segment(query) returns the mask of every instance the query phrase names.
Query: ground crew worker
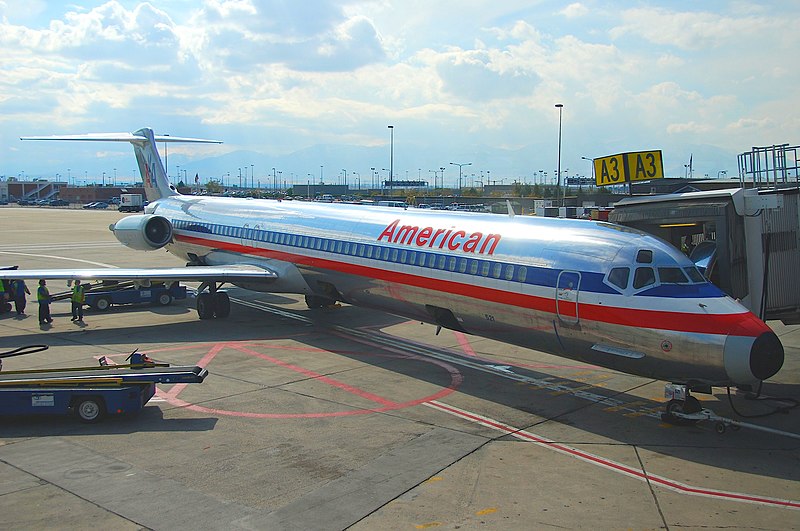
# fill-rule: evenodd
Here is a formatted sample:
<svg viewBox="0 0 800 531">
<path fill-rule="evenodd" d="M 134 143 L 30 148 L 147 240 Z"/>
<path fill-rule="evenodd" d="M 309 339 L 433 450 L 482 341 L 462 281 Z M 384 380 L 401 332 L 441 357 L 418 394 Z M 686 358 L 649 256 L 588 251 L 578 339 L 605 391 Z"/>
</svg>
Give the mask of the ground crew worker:
<svg viewBox="0 0 800 531">
<path fill-rule="evenodd" d="M 11 289 L 17 315 L 23 315 L 27 304 L 26 295 L 30 295 L 30 292 L 26 284 L 23 279 L 17 279 L 12 282 Z"/>
<path fill-rule="evenodd" d="M 37 290 L 37 301 L 39 305 L 39 324 L 42 325 L 46 323 L 52 323 L 53 321 L 50 314 L 50 307 L 51 299 L 48 288 L 47 289 L 45 279 L 39 279 L 39 286 Z"/>
<path fill-rule="evenodd" d="M 83 305 L 85 301 L 85 293 L 84 286 L 80 284 L 80 280 L 76 279 L 72 291 L 71 301 L 72 305 L 72 321 L 77 321 L 83 323 Z"/>
</svg>

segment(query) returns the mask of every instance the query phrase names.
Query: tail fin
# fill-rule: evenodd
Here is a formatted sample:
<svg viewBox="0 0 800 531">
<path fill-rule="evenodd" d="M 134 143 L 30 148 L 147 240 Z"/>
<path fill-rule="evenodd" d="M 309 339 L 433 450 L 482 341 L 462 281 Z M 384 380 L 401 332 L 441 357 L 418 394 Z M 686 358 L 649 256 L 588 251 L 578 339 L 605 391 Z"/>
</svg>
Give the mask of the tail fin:
<svg viewBox="0 0 800 531">
<path fill-rule="evenodd" d="M 154 201 L 163 197 L 179 195 L 177 189 L 171 184 L 165 171 L 156 147 L 156 142 L 211 143 L 222 143 L 221 141 L 163 135 L 155 136 L 151 128 L 143 128 L 133 133 L 108 133 L 61 136 L 29 137 L 21 137 L 21 140 L 53 140 L 130 142 L 133 146 L 148 201 Z"/>
</svg>

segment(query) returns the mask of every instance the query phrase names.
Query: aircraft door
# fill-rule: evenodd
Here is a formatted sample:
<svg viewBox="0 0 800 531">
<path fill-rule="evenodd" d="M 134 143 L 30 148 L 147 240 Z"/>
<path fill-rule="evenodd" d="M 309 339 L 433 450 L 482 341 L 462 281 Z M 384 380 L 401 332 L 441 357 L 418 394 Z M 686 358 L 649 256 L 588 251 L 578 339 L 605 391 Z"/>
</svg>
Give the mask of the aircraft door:
<svg viewBox="0 0 800 531">
<path fill-rule="evenodd" d="M 246 246 L 248 245 L 248 233 L 251 232 L 250 229 L 250 225 L 249 223 L 245 223 L 242 228 L 241 230 L 240 241 L 241 245 Z"/>
<path fill-rule="evenodd" d="M 563 271 L 558 275 L 556 290 L 556 310 L 559 320 L 565 323 L 576 325 L 579 321 L 578 302 L 580 282 L 581 277 L 579 272 L 573 271 Z"/>
</svg>

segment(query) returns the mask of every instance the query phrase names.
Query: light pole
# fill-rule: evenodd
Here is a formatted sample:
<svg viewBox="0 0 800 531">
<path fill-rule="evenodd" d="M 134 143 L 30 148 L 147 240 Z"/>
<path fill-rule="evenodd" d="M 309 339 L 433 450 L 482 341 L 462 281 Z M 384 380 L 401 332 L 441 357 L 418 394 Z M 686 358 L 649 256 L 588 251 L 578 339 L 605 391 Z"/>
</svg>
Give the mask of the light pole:
<svg viewBox="0 0 800 531">
<path fill-rule="evenodd" d="M 276 168 L 274 167 L 272 168 L 273 174 L 273 190 L 276 191 L 277 191 L 278 187 L 277 182 Z"/>
<path fill-rule="evenodd" d="M 554 106 L 559 109 L 559 119 L 558 142 L 557 174 L 557 203 L 560 203 L 560 206 L 563 206 L 563 202 L 561 199 L 561 151 L 562 125 L 562 118 L 563 104 L 558 103 Z"/>
<path fill-rule="evenodd" d="M 375 167 L 371 167 L 371 188 L 374 189 L 375 189 L 375 181 L 376 169 Z"/>
<path fill-rule="evenodd" d="M 389 181 L 389 195 L 392 196 L 393 180 L 393 134 L 394 126 L 389 124 L 388 128 L 390 131 L 390 158 Z"/>
<path fill-rule="evenodd" d="M 254 164 L 251 164 L 251 188 L 252 188 L 256 187 L 254 185 Z"/>
<path fill-rule="evenodd" d="M 472 165 L 472 163 L 471 162 L 467 163 L 457 163 L 451 162 L 450 165 L 455 165 L 459 167 L 459 176 L 458 187 L 459 193 L 460 193 L 462 186 L 462 167 Z"/>
<path fill-rule="evenodd" d="M 591 166 L 590 175 L 592 179 L 592 185 L 589 186 L 591 187 L 596 185 L 596 180 L 594 170 L 594 159 L 589 157 L 583 157 L 582 155 L 581 159 L 589 161 Z"/>
<path fill-rule="evenodd" d="M 238 168 L 239 174 L 239 187 L 241 190 L 242 184 L 242 173 L 241 168 Z"/>
</svg>

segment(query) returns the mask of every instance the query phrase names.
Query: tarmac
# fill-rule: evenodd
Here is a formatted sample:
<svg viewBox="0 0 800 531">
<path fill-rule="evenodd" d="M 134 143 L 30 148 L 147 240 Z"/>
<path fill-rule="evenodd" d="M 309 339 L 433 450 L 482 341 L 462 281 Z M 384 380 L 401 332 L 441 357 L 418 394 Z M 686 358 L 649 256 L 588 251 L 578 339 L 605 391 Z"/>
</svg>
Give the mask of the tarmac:
<svg viewBox="0 0 800 531">
<path fill-rule="evenodd" d="M 701 529 L 799 529 L 800 517 L 800 409 L 743 421 L 775 431 L 746 428 L 718 433 L 714 421 L 678 427 L 662 422 L 664 382 L 640 378 L 448 330 L 350 306 L 310 310 L 299 296 L 257 293 L 230 287 L 233 308 L 228 320 L 199 321 L 192 298 L 165 306 L 118 306 L 104 312 L 87 310 L 84 326 L 70 321 L 68 301 L 52 304 L 53 326 L 39 327 L 34 296 L 29 299 L 28 315 L 0 314 L 0 352 L 28 344 L 49 344 L 46 352 L 5 359 L 3 369 L 93 366 L 102 355 L 121 364 L 134 349 L 174 365 L 203 365 L 210 373 L 203 384 L 163 385 L 141 413 L 85 424 L 69 416 L 0 417 L 0 529 L 354 529 Z M 117 243 L 107 226 L 123 215 L 113 211 L 0 206 L 0 264 L 23 268 L 174 267 L 182 263 L 164 251 L 136 252 Z M 763 395 L 800 399 L 800 327 L 769 322 L 783 343 L 787 359 L 781 372 L 763 385 Z M 733 392 L 732 403 L 741 414 L 770 413 L 781 402 L 753 400 Z M 720 416 L 735 418 L 725 389 L 714 389 L 714 395 L 694 395 Z M 51 293 L 67 288 L 65 283 L 51 282 Z"/>
</svg>

